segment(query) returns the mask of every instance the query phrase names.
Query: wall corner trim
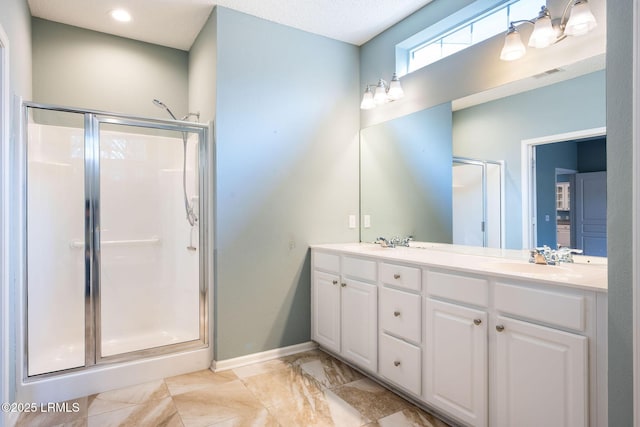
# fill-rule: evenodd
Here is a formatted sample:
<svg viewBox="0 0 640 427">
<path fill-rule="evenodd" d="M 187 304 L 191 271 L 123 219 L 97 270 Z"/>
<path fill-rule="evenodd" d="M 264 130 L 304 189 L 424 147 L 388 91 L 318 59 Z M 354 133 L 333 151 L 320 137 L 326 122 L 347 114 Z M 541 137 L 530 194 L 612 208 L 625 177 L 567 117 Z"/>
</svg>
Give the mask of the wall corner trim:
<svg viewBox="0 0 640 427">
<path fill-rule="evenodd" d="M 281 357 L 316 349 L 318 345 L 312 341 L 285 347 L 278 348 L 266 351 L 218 361 L 214 360 L 213 361 L 210 369 L 214 372 L 218 372 L 240 367 L 255 363 L 269 361 Z"/>
</svg>

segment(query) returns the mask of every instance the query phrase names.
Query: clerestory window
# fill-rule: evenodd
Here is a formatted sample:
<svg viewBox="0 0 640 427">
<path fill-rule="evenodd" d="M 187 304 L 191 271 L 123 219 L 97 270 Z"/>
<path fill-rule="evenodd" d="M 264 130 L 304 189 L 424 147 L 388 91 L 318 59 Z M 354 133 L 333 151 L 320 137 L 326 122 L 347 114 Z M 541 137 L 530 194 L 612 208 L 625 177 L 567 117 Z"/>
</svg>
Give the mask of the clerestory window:
<svg viewBox="0 0 640 427">
<path fill-rule="evenodd" d="M 401 75 L 414 71 L 490 38 L 498 34 L 505 33 L 511 21 L 527 20 L 537 16 L 541 7 L 545 4 L 545 0 L 516 0 L 493 2 L 489 9 L 481 9 L 489 2 L 480 0 L 471 6 L 425 30 L 398 45 L 397 53 L 407 57 L 398 59 L 399 70 Z"/>
</svg>

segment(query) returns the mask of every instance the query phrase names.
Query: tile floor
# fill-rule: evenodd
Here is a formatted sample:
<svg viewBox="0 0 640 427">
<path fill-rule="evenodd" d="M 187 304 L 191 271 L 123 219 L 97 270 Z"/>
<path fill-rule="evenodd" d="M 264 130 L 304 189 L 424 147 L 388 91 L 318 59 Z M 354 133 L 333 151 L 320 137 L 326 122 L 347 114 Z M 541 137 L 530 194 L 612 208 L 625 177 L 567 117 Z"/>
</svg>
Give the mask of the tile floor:
<svg viewBox="0 0 640 427">
<path fill-rule="evenodd" d="M 390 392 L 319 349 L 218 373 L 205 370 L 90 396 L 68 402 L 69 407 L 80 407 L 78 412 L 21 414 L 17 426 L 42 427 L 62 426 L 67 427 L 142 426 L 229 427 L 270 426 L 293 427 L 363 426 L 368 427 L 447 427 L 445 423 L 428 414 Z"/>
</svg>

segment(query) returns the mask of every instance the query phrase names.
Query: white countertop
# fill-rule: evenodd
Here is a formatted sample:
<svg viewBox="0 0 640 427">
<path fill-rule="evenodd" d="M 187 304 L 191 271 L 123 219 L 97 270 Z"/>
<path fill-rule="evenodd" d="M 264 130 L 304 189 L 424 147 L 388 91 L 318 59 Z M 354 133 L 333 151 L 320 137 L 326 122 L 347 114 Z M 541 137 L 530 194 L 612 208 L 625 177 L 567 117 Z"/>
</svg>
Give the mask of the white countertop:
<svg viewBox="0 0 640 427">
<path fill-rule="evenodd" d="M 529 251 L 495 249 L 423 242 L 412 242 L 412 247 L 383 248 L 379 245 L 370 243 L 313 244 L 310 248 L 344 252 L 356 255 L 367 256 L 395 261 L 404 261 L 432 267 L 443 267 L 454 270 L 484 274 L 492 276 L 524 279 L 541 283 L 560 285 L 602 292 L 607 292 L 607 266 L 603 258 L 576 257 L 576 263 L 563 263 L 553 266 L 528 263 Z"/>
</svg>

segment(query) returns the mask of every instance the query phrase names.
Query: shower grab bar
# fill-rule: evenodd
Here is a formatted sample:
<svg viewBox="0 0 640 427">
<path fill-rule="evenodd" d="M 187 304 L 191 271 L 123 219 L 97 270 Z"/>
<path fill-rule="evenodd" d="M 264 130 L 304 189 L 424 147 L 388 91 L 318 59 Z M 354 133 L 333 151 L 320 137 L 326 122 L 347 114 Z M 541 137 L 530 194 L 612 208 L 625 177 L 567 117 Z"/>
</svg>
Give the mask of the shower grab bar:
<svg viewBox="0 0 640 427">
<path fill-rule="evenodd" d="M 151 239 L 128 240 L 113 240 L 101 241 L 100 244 L 102 246 L 111 246 L 134 245 L 153 245 L 158 243 L 162 240 L 158 237 L 154 235 Z M 70 247 L 74 249 L 81 248 L 85 248 L 85 242 L 78 240 L 74 240 L 70 242 Z"/>
</svg>

